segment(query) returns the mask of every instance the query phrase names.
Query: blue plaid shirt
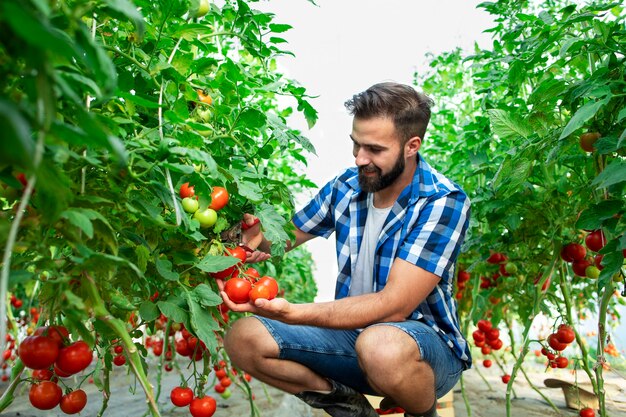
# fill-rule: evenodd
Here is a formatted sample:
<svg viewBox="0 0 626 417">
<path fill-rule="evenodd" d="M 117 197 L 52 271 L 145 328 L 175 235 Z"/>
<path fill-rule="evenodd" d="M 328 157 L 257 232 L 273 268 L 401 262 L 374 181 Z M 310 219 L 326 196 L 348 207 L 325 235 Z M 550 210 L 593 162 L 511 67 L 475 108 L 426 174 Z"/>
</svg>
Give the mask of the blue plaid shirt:
<svg viewBox="0 0 626 417">
<path fill-rule="evenodd" d="M 402 191 L 387 217 L 377 245 L 374 265 L 374 291 L 381 291 L 386 284 L 394 259 L 400 258 L 436 275 L 441 278 L 436 287 L 408 318 L 421 321 L 431 326 L 469 367 L 471 363 L 469 347 L 460 330 L 456 302 L 453 296 L 453 283 L 455 263 L 469 223 L 470 202 L 467 196 L 460 187 L 429 166 L 420 155 L 418 166 L 411 184 Z M 362 239 L 367 215 L 367 193 L 360 190 L 357 167 L 348 169 L 325 185 L 313 199 L 295 215 L 293 222 L 302 231 L 327 238 L 335 231 L 339 274 L 335 294 L 336 300 L 348 296 L 351 280 Z"/>
</svg>

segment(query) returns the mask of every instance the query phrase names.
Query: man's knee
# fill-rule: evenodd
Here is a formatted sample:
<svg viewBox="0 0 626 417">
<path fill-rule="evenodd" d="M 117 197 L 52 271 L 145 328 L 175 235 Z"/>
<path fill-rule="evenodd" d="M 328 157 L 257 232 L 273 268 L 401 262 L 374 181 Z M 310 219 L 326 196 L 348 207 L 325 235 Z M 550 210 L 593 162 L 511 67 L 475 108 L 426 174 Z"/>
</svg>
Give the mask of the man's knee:
<svg viewBox="0 0 626 417">
<path fill-rule="evenodd" d="M 244 317 L 234 322 L 232 326 L 227 332 L 224 339 L 224 348 L 235 365 L 244 369 L 246 369 L 247 362 L 251 359 L 277 357 L 278 353 L 278 346 L 263 324 L 257 319 L 253 317 Z"/>
</svg>

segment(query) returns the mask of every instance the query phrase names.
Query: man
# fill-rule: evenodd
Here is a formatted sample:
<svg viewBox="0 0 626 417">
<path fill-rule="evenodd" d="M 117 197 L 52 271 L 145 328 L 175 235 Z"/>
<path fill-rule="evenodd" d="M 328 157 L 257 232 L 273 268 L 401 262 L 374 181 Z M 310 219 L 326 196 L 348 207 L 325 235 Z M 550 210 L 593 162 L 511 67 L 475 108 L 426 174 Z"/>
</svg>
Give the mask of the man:
<svg viewBox="0 0 626 417">
<path fill-rule="evenodd" d="M 225 348 L 234 364 L 264 382 L 295 395 L 313 407 L 322 408 L 332 416 L 378 416 L 362 393 L 384 396 L 383 407 L 404 407 L 407 416 L 436 416 L 436 399 L 448 392 L 471 363 L 469 348 L 459 329 L 456 307 L 452 294 L 455 262 L 468 225 L 469 200 L 460 188 L 428 165 L 419 154 L 430 115 L 431 100 L 409 86 L 393 83 L 380 83 L 346 101 L 346 107 L 354 117 L 351 138 L 356 166 L 348 169 L 331 181 L 294 217 L 295 239 L 288 250 L 318 236 L 328 237 L 335 232 L 339 272 L 334 302 L 293 304 L 284 299 L 257 300 L 255 304 L 233 304 L 223 291 L 221 296 L 231 310 L 256 314 L 236 321 L 225 338 Z M 242 240 L 249 246 L 260 249 L 249 256 L 251 262 L 268 259 L 269 244 L 253 216 L 246 215 L 243 220 L 251 227 L 243 233 Z"/>
</svg>

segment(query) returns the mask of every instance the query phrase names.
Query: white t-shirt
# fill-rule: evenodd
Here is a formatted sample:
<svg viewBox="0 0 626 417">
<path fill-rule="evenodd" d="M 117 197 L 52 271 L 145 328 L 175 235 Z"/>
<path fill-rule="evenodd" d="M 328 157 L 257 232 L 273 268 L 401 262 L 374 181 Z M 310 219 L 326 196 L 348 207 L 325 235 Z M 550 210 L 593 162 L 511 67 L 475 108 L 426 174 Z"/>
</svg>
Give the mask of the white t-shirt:
<svg viewBox="0 0 626 417">
<path fill-rule="evenodd" d="M 349 296 L 353 296 L 363 294 L 374 292 L 373 274 L 376 247 L 385 221 L 392 207 L 382 208 L 376 208 L 373 204 L 373 193 L 368 194 L 368 212 L 363 237 L 357 258 L 354 272 L 351 277 Z"/>
</svg>

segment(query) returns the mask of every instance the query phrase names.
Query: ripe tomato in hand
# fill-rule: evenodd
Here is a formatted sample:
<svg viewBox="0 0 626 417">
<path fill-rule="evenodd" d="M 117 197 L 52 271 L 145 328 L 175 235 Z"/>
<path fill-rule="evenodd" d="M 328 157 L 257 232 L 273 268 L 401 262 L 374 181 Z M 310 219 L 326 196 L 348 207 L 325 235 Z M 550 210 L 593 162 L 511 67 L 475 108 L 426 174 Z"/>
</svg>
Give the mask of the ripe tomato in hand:
<svg viewBox="0 0 626 417">
<path fill-rule="evenodd" d="M 252 287 L 251 283 L 247 280 L 242 278 L 232 278 L 226 281 L 224 289 L 228 297 L 235 303 L 240 304 L 247 303 L 249 300 L 249 294 Z"/>
<path fill-rule="evenodd" d="M 192 400 L 189 407 L 189 411 L 193 417 L 212 417 L 216 410 L 216 403 L 215 399 L 209 396 L 205 396 L 203 397 L 197 397 Z"/>
<path fill-rule="evenodd" d="M 270 289 L 268 286 L 260 285 L 255 285 L 249 292 L 249 300 L 253 303 L 258 299 L 270 299 Z"/>
<path fill-rule="evenodd" d="M 86 405 L 87 401 L 87 395 L 82 389 L 78 389 L 71 392 L 63 396 L 60 401 L 60 407 L 62 411 L 66 414 L 76 414 L 83 410 Z"/>
<path fill-rule="evenodd" d="M 32 385 L 29 391 L 29 399 L 34 408 L 42 410 L 49 410 L 54 408 L 60 403 L 62 396 L 62 390 L 56 383 L 48 381 L 44 381 Z"/>
<path fill-rule="evenodd" d="M 269 297 L 268 299 L 270 300 L 276 297 L 278 293 L 279 289 L 279 287 L 277 281 L 273 278 L 269 276 L 264 276 L 258 280 L 256 284 L 258 286 L 265 286 L 269 288 Z"/>
<path fill-rule="evenodd" d="M 217 186 L 213 188 L 211 194 L 211 202 L 209 208 L 217 211 L 221 209 L 226 206 L 229 200 L 229 194 L 227 190 L 222 187 Z"/>
<path fill-rule="evenodd" d="M 86 342 L 82 341 L 77 341 L 68 346 L 61 349 L 56 362 L 57 367 L 62 371 L 72 374 L 78 373 L 88 367 L 92 361 L 93 357 L 93 353 L 92 350 Z"/>
<path fill-rule="evenodd" d="M 193 399 L 193 392 L 192 388 L 179 386 L 172 389 L 170 396 L 171 401 L 175 406 L 182 407 L 189 405 Z"/>
<path fill-rule="evenodd" d="M 48 337 L 40 335 L 34 335 L 32 336 L 27 336 L 20 344 L 18 350 L 18 355 L 26 367 L 33 369 L 44 369 L 48 368 L 56 361 L 59 354 L 59 347 L 56 341 Z"/>
</svg>

